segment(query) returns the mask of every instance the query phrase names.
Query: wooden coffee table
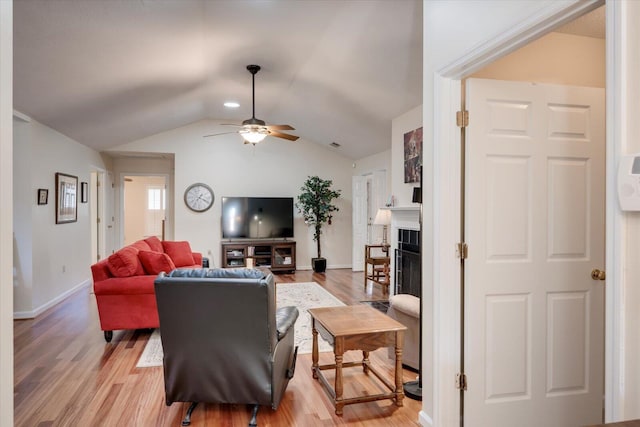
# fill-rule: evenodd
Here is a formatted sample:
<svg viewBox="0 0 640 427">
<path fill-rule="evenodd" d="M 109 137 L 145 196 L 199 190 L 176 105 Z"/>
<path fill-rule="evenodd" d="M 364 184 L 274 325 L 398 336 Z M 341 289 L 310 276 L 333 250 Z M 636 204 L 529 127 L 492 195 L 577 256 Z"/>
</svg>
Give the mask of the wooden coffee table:
<svg viewBox="0 0 640 427">
<path fill-rule="evenodd" d="M 344 405 L 387 399 L 393 399 L 398 407 L 402 406 L 404 397 L 402 379 L 402 354 L 405 326 L 368 305 L 316 308 L 308 310 L 312 318 L 313 347 L 312 356 L 313 363 L 312 368 L 313 378 L 318 379 L 334 402 L 336 415 L 342 415 Z M 343 398 L 343 368 L 361 365 L 365 374 L 372 373 L 389 389 L 390 393 L 385 393 L 347 398 Z M 369 352 L 382 347 L 395 347 L 395 366 L 394 385 L 384 377 L 369 362 Z M 333 346 L 335 358 L 335 364 L 325 365 L 319 365 L 318 344 L 318 332 Z M 349 350 L 362 350 L 363 356 L 362 361 L 343 363 L 343 353 Z M 321 371 L 335 368 L 335 385 L 333 389 Z"/>
</svg>

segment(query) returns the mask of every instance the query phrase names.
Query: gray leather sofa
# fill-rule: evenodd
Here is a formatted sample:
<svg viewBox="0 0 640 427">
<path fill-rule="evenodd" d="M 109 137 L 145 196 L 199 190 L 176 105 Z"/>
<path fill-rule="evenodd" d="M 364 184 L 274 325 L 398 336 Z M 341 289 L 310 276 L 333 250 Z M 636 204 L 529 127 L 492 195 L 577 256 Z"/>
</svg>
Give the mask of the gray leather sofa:
<svg viewBox="0 0 640 427">
<path fill-rule="evenodd" d="M 276 310 L 275 284 L 272 274 L 259 270 L 243 269 L 189 269 L 175 270 L 166 275 L 162 272 L 154 282 L 160 323 L 160 331 L 164 355 L 164 375 L 166 404 L 170 405 L 174 402 L 192 402 L 183 423 L 188 426 L 193 409 L 198 402 L 210 403 L 255 404 L 250 425 L 256 425 L 256 416 L 259 405 L 268 405 L 276 409 L 294 372 L 297 350 L 294 346 L 294 325 L 299 313 L 296 307 L 283 307 Z"/>
</svg>

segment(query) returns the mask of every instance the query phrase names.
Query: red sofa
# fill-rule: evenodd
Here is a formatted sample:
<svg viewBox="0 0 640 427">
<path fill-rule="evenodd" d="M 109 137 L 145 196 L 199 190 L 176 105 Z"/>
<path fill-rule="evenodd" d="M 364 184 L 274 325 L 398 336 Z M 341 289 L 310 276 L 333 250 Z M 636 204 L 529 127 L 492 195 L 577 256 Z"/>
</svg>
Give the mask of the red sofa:
<svg viewBox="0 0 640 427">
<path fill-rule="evenodd" d="M 91 266 L 94 291 L 96 298 L 101 327 L 107 342 L 111 341 L 114 330 L 128 329 L 159 328 L 159 321 L 153 282 L 161 271 L 168 273 L 176 268 L 202 268 L 203 255 L 192 251 L 187 241 L 161 241 L 155 236 L 136 242 L 119 250 L 107 258 Z"/>
</svg>

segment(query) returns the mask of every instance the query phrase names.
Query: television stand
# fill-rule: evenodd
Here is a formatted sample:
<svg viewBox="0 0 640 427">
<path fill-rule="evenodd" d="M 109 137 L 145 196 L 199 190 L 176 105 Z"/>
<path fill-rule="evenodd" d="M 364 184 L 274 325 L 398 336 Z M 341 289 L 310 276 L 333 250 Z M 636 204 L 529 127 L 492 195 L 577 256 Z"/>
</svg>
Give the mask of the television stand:
<svg viewBox="0 0 640 427">
<path fill-rule="evenodd" d="M 296 268 L 296 242 L 288 240 L 248 240 L 246 241 L 235 241 L 221 242 L 221 249 L 222 259 L 221 266 L 225 268 L 252 267 L 268 267 L 273 273 L 282 272 L 295 272 Z"/>
</svg>

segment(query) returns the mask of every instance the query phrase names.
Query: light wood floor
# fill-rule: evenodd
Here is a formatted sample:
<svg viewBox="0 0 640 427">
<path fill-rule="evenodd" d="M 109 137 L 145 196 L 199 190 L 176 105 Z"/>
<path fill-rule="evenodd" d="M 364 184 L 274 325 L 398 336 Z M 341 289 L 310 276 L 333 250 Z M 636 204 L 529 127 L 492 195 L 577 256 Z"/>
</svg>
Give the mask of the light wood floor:
<svg viewBox="0 0 640 427">
<path fill-rule="evenodd" d="M 107 344 L 100 330 L 94 295 L 86 287 L 35 319 L 14 321 L 15 379 L 15 426 L 179 426 L 189 404 L 175 403 L 167 408 L 164 401 L 163 374 L 161 367 L 135 368 L 137 361 L 150 335 L 150 331 L 115 331 L 112 343 Z M 265 427 L 300 426 L 416 426 L 421 403 L 405 397 L 403 407 L 397 407 L 390 401 L 380 401 L 346 406 L 342 417 L 335 415 L 332 404 L 321 386 L 311 375 L 311 354 L 298 355 L 296 372 L 277 411 L 262 406 L 258 415 L 258 425 Z M 353 273 L 349 270 L 330 270 L 325 274 L 316 274 L 308 271 L 276 276 L 276 282 L 318 282 L 346 304 L 355 304 L 361 301 L 388 299 L 379 286 L 371 283 L 364 290 L 362 273 Z M 243 405 L 200 404 L 193 413 L 191 426 L 247 426 L 251 409 Z M 345 369 L 345 397 L 363 392 L 378 393 L 378 389 L 357 368 Z M 371 360 L 391 377 L 392 361 L 387 358 L 386 348 L 372 353 Z M 332 353 L 321 353 L 320 363 L 332 363 Z M 360 352 L 347 352 L 345 360 L 356 360 Z M 404 380 L 415 380 L 415 373 L 405 369 Z"/>
</svg>

